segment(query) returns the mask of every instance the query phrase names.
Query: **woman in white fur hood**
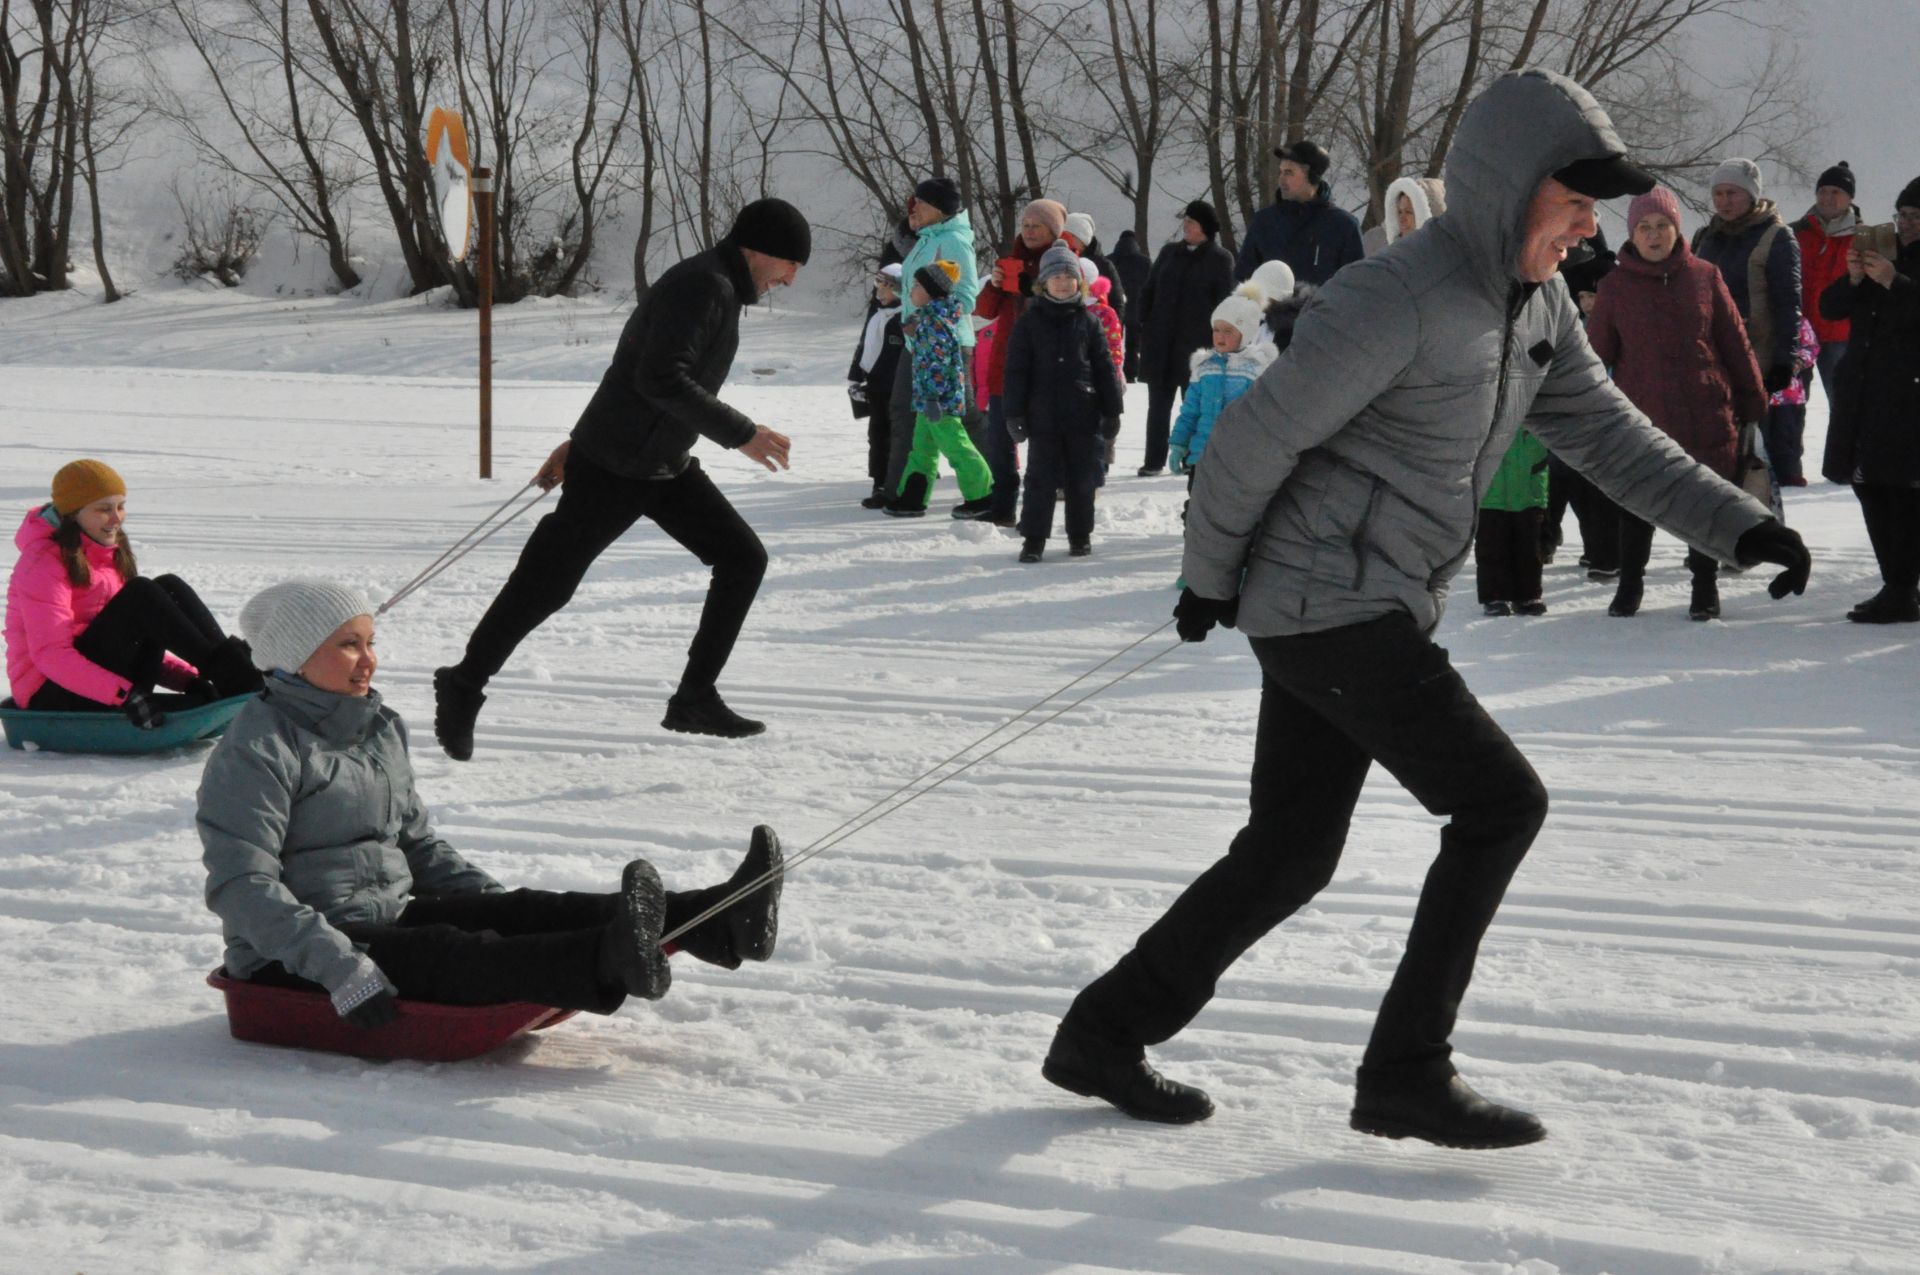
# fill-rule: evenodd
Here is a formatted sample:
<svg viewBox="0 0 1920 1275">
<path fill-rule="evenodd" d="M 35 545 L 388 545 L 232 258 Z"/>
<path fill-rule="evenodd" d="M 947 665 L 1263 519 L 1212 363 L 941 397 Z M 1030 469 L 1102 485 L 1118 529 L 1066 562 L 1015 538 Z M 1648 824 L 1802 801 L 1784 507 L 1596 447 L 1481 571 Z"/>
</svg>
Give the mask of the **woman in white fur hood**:
<svg viewBox="0 0 1920 1275">
<path fill-rule="evenodd" d="M 1362 238 L 1368 255 L 1372 255 L 1416 230 L 1428 221 L 1446 211 L 1445 186 L 1440 178 L 1403 176 L 1390 183 L 1384 197 L 1384 219 L 1381 225 L 1369 229 Z"/>
</svg>

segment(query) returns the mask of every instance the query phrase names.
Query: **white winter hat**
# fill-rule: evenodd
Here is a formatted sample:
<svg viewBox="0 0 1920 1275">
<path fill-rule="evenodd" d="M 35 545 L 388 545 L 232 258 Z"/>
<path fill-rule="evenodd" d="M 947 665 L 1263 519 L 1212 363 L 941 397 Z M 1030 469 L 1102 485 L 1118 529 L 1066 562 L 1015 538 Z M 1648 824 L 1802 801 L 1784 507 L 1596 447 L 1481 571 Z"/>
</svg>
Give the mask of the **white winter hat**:
<svg viewBox="0 0 1920 1275">
<path fill-rule="evenodd" d="M 360 591 L 331 581 L 303 578 L 284 581 L 259 592 L 243 606 L 239 619 L 242 634 L 252 648 L 254 663 L 261 669 L 297 672 L 336 629 L 359 615 L 372 615 L 373 607 Z"/>
<path fill-rule="evenodd" d="M 888 279 L 898 288 L 902 278 L 903 271 L 900 263 L 895 262 L 886 264 L 880 267 L 879 275 Z"/>
<path fill-rule="evenodd" d="M 1715 169 L 1709 184 L 1709 190 L 1720 185 L 1732 185 L 1745 189 L 1756 202 L 1762 198 L 1763 184 L 1761 173 L 1756 163 L 1750 159 L 1736 157 L 1724 161 Z"/>
<path fill-rule="evenodd" d="M 1083 282 L 1089 287 L 1100 277 L 1098 269 L 1092 260 L 1085 258 L 1080 258 L 1078 262 L 1078 269 Z"/>
<path fill-rule="evenodd" d="M 1296 279 L 1291 269 L 1284 261 L 1276 259 L 1263 263 L 1252 272 L 1248 281 L 1258 285 L 1269 302 L 1291 297 L 1296 290 Z"/>
<path fill-rule="evenodd" d="M 1210 323 L 1228 323 L 1240 333 L 1243 347 L 1255 340 L 1264 319 L 1268 298 L 1264 289 L 1253 279 L 1242 284 L 1218 304 L 1212 313 Z"/>
<path fill-rule="evenodd" d="M 1074 237 L 1083 247 L 1091 243 L 1096 236 L 1095 221 L 1089 213 L 1073 212 L 1066 216 L 1063 233 Z"/>
</svg>

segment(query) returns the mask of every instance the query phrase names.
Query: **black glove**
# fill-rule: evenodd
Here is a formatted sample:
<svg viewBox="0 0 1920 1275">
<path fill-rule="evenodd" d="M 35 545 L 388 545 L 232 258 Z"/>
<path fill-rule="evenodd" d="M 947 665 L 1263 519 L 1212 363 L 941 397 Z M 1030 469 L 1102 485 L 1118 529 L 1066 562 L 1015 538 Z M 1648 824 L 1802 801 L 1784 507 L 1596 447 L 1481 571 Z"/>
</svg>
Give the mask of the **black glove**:
<svg viewBox="0 0 1920 1275">
<path fill-rule="evenodd" d="M 382 990 L 344 1015 L 346 1021 L 363 1030 L 372 1030 L 386 1025 L 396 1020 L 399 1016 L 398 1000 L 392 992 Z"/>
<path fill-rule="evenodd" d="M 1742 533 L 1736 544 L 1736 555 L 1741 566 L 1750 566 L 1763 562 L 1772 562 L 1788 568 L 1769 582 L 1768 591 L 1773 598 L 1780 599 L 1790 593 L 1797 595 L 1804 593 L 1811 567 L 1811 556 L 1799 534 L 1771 517 Z"/>
<path fill-rule="evenodd" d="M 1026 417 L 1008 417 L 1005 421 L 1005 426 L 1009 435 L 1014 441 L 1023 443 L 1029 439 Z"/>
<path fill-rule="evenodd" d="M 1763 387 L 1768 395 L 1778 394 L 1788 388 L 1794 378 L 1794 370 L 1790 364 L 1773 364 L 1767 371 L 1763 378 Z"/>
<path fill-rule="evenodd" d="M 1238 597 L 1223 601 L 1202 597 L 1189 587 L 1184 590 L 1173 612 L 1176 620 L 1176 629 L 1181 639 L 1190 642 L 1201 642 L 1217 623 L 1231 629 L 1237 622 Z"/>
<path fill-rule="evenodd" d="M 137 689 L 129 689 L 121 705 L 122 711 L 134 726 L 142 730 L 151 730 L 165 723 L 166 715 L 158 709 L 147 695 Z"/>
</svg>

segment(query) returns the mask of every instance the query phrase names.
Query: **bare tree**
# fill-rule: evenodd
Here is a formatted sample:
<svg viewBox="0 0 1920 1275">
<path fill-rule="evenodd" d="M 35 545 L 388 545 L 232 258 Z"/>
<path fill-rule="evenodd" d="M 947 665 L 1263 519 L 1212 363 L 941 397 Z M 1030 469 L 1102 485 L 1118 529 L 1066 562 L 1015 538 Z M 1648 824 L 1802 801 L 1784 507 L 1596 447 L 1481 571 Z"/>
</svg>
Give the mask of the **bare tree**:
<svg viewBox="0 0 1920 1275">
<path fill-rule="evenodd" d="M 1146 241 L 1158 158 L 1173 136 L 1177 118 L 1172 89 L 1176 76 L 1192 77 L 1192 68 L 1177 65 L 1170 56 L 1176 51 L 1163 46 L 1162 7 L 1158 0 L 1103 0 L 1089 33 L 1097 36 L 1098 56 L 1081 55 L 1079 41 L 1068 42 L 1083 73 L 1095 126 L 1054 130 L 1051 136 L 1066 152 L 1096 168 L 1132 206 L 1132 226 L 1139 239 Z"/>
</svg>

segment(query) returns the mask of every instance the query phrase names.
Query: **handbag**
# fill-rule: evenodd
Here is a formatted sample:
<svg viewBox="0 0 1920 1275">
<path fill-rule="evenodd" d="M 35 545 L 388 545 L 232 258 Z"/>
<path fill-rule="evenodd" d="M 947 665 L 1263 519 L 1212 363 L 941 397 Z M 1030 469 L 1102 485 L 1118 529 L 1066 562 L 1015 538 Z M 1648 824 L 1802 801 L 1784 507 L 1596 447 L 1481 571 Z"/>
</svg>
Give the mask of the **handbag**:
<svg viewBox="0 0 1920 1275">
<path fill-rule="evenodd" d="M 1749 422 L 1742 427 L 1735 469 L 1735 483 L 1747 494 L 1768 507 L 1775 519 L 1785 525 L 1784 508 L 1780 488 L 1774 476 L 1758 422 Z"/>
</svg>

